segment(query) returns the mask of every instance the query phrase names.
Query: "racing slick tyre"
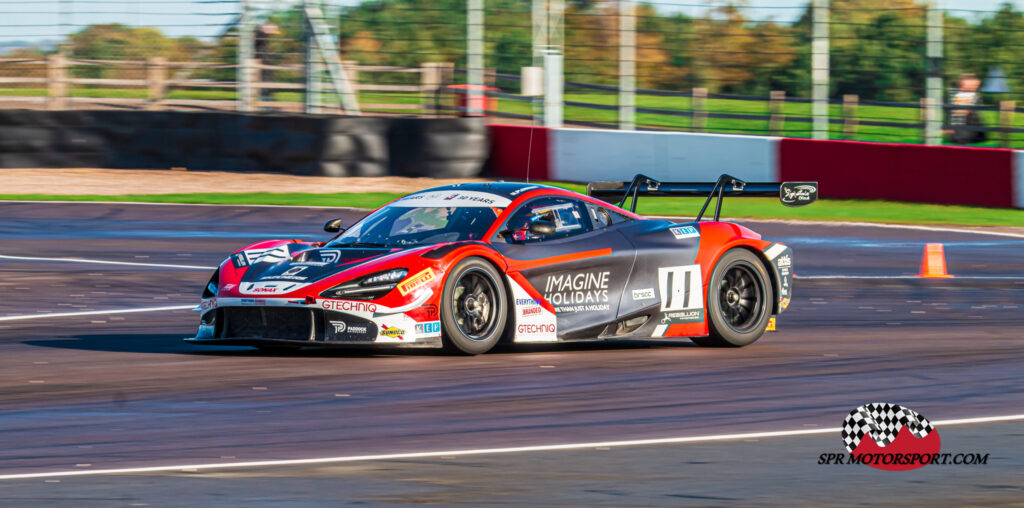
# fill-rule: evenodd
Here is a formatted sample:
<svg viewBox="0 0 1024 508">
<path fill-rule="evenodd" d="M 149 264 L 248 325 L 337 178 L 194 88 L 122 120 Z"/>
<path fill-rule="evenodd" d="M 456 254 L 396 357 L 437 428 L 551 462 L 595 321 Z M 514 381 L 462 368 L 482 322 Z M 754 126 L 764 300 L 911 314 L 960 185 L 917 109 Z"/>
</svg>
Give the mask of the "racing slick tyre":
<svg viewBox="0 0 1024 508">
<path fill-rule="evenodd" d="M 445 281 L 442 297 L 441 319 L 444 345 L 447 350 L 472 355 L 484 353 L 490 350 L 502 337 L 506 327 L 508 301 L 500 272 L 489 263 L 480 258 L 467 258 L 456 265 Z"/>
<path fill-rule="evenodd" d="M 750 251 L 740 248 L 734 248 L 725 253 L 716 264 L 710 279 L 707 294 L 707 307 L 709 330 L 709 337 L 691 338 L 697 345 L 715 347 L 739 347 L 753 343 L 763 334 L 770 318 L 774 293 L 770 278 L 759 258 Z"/>
</svg>

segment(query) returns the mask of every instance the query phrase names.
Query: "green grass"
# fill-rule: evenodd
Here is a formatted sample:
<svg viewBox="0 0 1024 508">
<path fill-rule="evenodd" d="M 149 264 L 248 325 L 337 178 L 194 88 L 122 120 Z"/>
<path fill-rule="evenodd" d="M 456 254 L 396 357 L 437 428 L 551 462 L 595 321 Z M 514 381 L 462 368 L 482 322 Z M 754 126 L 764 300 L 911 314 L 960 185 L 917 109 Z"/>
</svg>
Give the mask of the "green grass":
<svg viewBox="0 0 1024 508">
<path fill-rule="evenodd" d="M 805 207 L 788 209 L 772 198 L 729 198 L 723 205 L 723 218 L 786 219 L 894 223 L 987 226 L 1024 226 L 1024 210 L 853 200 L 823 200 Z M 0 194 L 0 200 L 81 201 L 149 202 L 158 203 L 204 203 L 245 205 L 258 204 L 312 206 L 341 206 L 363 208 L 374 208 L 400 196 L 396 193 L 341 193 L 325 194 L 303 193 L 215 193 L 128 195 L 92 195 L 76 196 L 37 194 Z M 646 215 L 665 215 L 694 216 L 704 202 L 702 198 L 647 198 L 640 201 L 637 212 Z M 584 185 L 557 183 L 555 185 L 577 191 L 583 190 Z"/>
<path fill-rule="evenodd" d="M 914 128 L 859 126 L 851 139 L 866 141 L 922 143 L 923 130 Z M 872 120 L 905 123 L 921 123 L 921 110 L 914 108 L 906 108 L 875 106 L 858 106 L 857 117 L 864 121 Z M 711 132 L 768 135 L 768 120 L 741 120 L 708 118 L 704 131 Z M 768 101 L 744 101 L 728 99 L 708 99 L 705 104 L 709 113 L 721 113 L 769 115 Z M 637 125 L 668 129 L 693 130 L 692 118 L 663 114 L 637 113 Z M 566 106 L 563 117 L 568 121 L 581 121 L 617 124 L 617 112 L 576 106 Z M 420 93 L 365 92 L 359 94 L 360 104 L 422 104 Z M 681 111 L 690 111 L 692 107 L 690 97 L 664 97 L 637 95 L 637 107 Z M 70 92 L 71 96 L 98 98 L 146 98 L 147 91 L 143 89 L 74 88 Z M 197 89 L 178 89 L 168 92 L 168 99 L 217 100 L 235 100 L 235 90 Z M 564 95 L 567 101 L 612 105 L 617 104 L 617 95 L 610 93 L 584 93 L 570 92 Z M 499 99 L 498 111 L 530 115 L 534 108 L 529 102 L 503 99 Z M 795 137 L 810 137 L 811 123 L 791 121 L 785 121 L 781 135 Z M 785 103 L 782 114 L 791 117 L 811 117 L 811 105 L 806 103 Z M 47 90 L 40 88 L 0 88 L 0 96 L 47 96 Z M 304 96 L 302 92 L 290 91 L 272 92 L 274 101 L 301 102 Z M 984 111 L 980 114 L 985 126 L 998 127 L 999 114 L 993 111 Z M 415 114 L 429 111 L 417 109 L 403 110 L 364 108 L 366 112 L 382 112 Z M 1010 147 L 1024 148 L 1024 133 L 1010 134 Z M 989 133 L 989 140 L 975 146 L 1000 146 L 1002 139 L 998 133 Z M 843 125 L 830 125 L 830 138 L 844 139 Z M 830 105 L 830 117 L 842 118 L 842 105 Z M 1024 128 L 1024 114 L 1015 114 L 1012 125 L 1017 128 Z"/>
</svg>

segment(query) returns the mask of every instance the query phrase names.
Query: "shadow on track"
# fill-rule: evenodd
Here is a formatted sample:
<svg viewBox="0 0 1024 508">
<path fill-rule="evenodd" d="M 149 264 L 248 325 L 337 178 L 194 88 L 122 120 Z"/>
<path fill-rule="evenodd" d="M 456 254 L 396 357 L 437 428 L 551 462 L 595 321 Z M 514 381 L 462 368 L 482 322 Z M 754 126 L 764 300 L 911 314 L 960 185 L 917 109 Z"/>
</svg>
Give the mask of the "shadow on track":
<svg viewBox="0 0 1024 508">
<path fill-rule="evenodd" d="M 43 340 L 30 340 L 21 342 L 30 346 L 67 349 L 129 353 L 177 354 L 236 357 L 380 357 L 403 356 L 461 356 L 440 349 L 371 347 L 352 346 L 348 347 L 313 348 L 293 350 L 257 349 L 246 346 L 202 346 L 185 343 L 181 334 L 90 334 Z M 698 347 L 686 339 L 668 341 L 603 341 L 543 344 L 501 344 L 487 354 L 494 355 L 583 351 L 631 350 L 662 348 Z"/>
</svg>

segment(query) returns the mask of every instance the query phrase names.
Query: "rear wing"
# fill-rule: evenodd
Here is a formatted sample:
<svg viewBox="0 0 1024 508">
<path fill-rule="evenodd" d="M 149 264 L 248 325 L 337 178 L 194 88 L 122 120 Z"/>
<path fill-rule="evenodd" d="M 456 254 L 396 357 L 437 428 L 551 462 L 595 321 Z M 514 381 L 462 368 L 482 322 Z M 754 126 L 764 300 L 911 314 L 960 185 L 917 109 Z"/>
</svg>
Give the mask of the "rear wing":
<svg viewBox="0 0 1024 508">
<path fill-rule="evenodd" d="M 762 197 L 777 197 L 783 205 L 792 207 L 808 205 L 818 198 L 818 182 L 746 182 L 726 174 L 721 175 L 715 183 L 662 182 L 638 173 L 631 182 L 590 182 L 587 186 L 587 195 L 611 203 L 615 200 L 619 200 L 618 206 L 623 209 L 628 198 L 632 198 L 630 210 L 635 213 L 638 196 L 683 197 L 708 197 L 695 220 L 700 221 L 713 198 L 717 197 L 714 220 L 719 221 L 723 196 Z"/>
</svg>

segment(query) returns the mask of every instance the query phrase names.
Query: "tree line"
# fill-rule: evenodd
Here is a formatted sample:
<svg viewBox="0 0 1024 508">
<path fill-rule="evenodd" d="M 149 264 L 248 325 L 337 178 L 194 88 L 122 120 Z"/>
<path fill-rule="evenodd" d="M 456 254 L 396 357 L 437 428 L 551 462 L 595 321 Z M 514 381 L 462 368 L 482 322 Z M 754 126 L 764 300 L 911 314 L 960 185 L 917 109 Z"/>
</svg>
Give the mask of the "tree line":
<svg viewBox="0 0 1024 508">
<path fill-rule="evenodd" d="M 810 96 L 812 14 L 809 4 L 795 21 L 749 18 L 742 2 L 718 6 L 699 16 L 667 11 L 642 3 L 636 9 L 637 87 L 680 91 L 702 86 L 713 93 L 764 95 L 779 89 L 791 96 Z M 858 94 L 862 99 L 912 101 L 924 95 L 925 79 L 929 71 L 926 55 L 926 5 L 915 0 L 832 0 L 830 26 L 831 95 Z M 417 66 L 425 62 L 453 62 L 457 68 L 465 68 L 466 40 L 465 0 L 370 0 L 341 10 L 336 21 L 342 59 L 372 65 Z M 971 19 L 944 15 L 944 58 L 940 64 L 948 87 L 959 73 L 974 73 L 984 77 L 994 65 L 1005 71 L 1012 92 L 1024 88 L 1024 13 L 1008 2 L 993 12 L 974 14 Z M 71 35 L 65 45 L 71 58 L 106 60 L 140 60 L 150 56 L 164 56 L 170 59 L 233 62 L 237 54 L 236 27 L 228 27 L 216 41 L 166 37 L 156 29 L 109 24 L 91 26 Z M 564 67 L 567 81 L 614 85 L 618 83 L 619 25 L 617 1 L 570 0 L 564 16 Z M 521 0 L 485 0 L 485 65 L 500 73 L 519 74 L 521 67 L 533 65 L 530 1 Z M 268 14 L 257 26 L 267 22 L 277 28 L 272 35 L 263 35 L 260 57 L 272 64 L 301 64 L 305 57 L 303 15 L 297 7 Z M 232 69 L 195 71 L 193 78 L 235 79 Z M 107 68 L 82 69 L 93 77 L 116 77 L 130 71 Z M 277 79 L 301 81 L 301 73 L 278 72 Z M 19 57 L 32 52 L 20 49 Z"/>
</svg>

